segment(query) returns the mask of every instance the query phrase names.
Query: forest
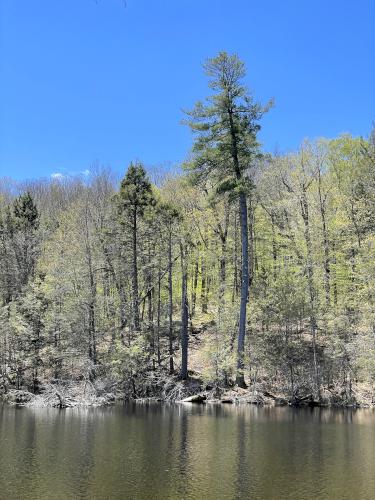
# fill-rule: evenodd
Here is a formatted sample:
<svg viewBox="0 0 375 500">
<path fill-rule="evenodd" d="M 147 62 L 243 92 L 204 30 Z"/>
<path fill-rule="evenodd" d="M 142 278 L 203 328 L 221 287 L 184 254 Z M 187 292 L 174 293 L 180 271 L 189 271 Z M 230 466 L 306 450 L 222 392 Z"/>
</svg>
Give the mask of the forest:
<svg viewBox="0 0 375 500">
<path fill-rule="evenodd" d="M 344 135 L 331 139 L 305 140 L 294 153 L 265 153 L 258 139 L 263 114 L 272 113 L 273 101 L 261 105 L 245 87 L 245 66 L 237 56 L 222 52 L 207 61 L 208 96 L 185 113 L 184 126 L 191 128 L 193 145 L 184 163 L 173 171 L 149 170 L 138 160 L 125 167 L 122 180 L 111 169 L 95 165 L 88 177 L 63 177 L 15 182 L 7 178 L 0 179 L 0 390 L 5 400 L 11 394 L 21 402 L 38 394 L 66 406 L 84 391 L 103 403 L 119 398 L 176 400 L 199 394 L 225 401 L 225 395 L 265 400 L 309 401 L 315 404 L 369 405 L 375 402 L 375 130 L 367 138 Z"/>
</svg>

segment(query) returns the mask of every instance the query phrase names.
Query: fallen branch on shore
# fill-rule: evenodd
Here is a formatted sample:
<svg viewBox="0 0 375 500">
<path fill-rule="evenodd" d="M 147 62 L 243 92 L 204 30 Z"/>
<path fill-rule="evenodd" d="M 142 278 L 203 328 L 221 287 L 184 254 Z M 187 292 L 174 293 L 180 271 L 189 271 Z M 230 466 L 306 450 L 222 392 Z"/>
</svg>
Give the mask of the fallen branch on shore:
<svg viewBox="0 0 375 500">
<path fill-rule="evenodd" d="M 39 394 L 34 394 L 26 390 L 21 390 L 11 389 L 3 396 L 3 400 L 9 404 L 24 406 L 45 407 L 66 408 L 84 406 L 102 406 L 111 404 L 117 399 L 113 393 L 108 393 L 98 394 L 98 392 L 93 386 L 89 392 L 82 383 L 75 384 L 71 383 L 66 386 L 62 385 L 49 384 L 43 387 Z"/>
<path fill-rule="evenodd" d="M 197 394 L 183 399 L 180 401 L 178 402 L 183 403 L 202 403 L 207 400 L 207 396 L 204 394 Z"/>
</svg>

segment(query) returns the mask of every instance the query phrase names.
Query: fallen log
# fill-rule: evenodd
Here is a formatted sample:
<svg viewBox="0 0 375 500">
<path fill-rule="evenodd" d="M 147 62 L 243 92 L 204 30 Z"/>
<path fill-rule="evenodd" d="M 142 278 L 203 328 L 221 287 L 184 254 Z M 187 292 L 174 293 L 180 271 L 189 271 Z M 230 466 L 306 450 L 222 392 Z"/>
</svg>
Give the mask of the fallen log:
<svg viewBox="0 0 375 500">
<path fill-rule="evenodd" d="M 310 407 L 316 406 L 320 406 L 320 402 L 314 400 L 313 394 L 308 394 L 308 395 L 300 397 L 299 396 L 295 396 L 290 400 L 289 401 L 289 405 L 292 406 L 312 406 Z"/>
<path fill-rule="evenodd" d="M 264 396 L 273 400 L 276 400 L 277 398 L 276 396 L 266 391 L 263 391 Z"/>
<path fill-rule="evenodd" d="M 234 402 L 234 400 L 233 399 L 229 397 L 226 397 L 221 399 L 221 403 L 228 404 L 233 404 Z"/>
<path fill-rule="evenodd" d="M 196 395 L 190 396 L 181 400 L 180 401 L 180 402 L 185 403 L 204 403 L 202 402 L 206 401 L 207 397 L 205 394 L 198 394 Z"/>
<path fill-rule="evenodd" d="M 266 391 L 263 391 L 264 398 L 265 397 L 271 399 L 274 403 L 275 406 L 285 406 L 291 403 L 285 398 L 284 397 L 276 396 Z"/>
</svg>

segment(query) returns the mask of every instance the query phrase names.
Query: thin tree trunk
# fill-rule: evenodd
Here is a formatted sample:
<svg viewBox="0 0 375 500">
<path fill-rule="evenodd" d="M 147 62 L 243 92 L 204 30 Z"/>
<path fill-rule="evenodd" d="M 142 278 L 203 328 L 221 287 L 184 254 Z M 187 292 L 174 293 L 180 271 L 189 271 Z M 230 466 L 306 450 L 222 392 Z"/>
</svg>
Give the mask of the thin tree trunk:
<svg viewBox="0 0 375 500">
<path fill-rule="evenodd" d="M 133 276 L 132 289 L 133 295 L 133 325 L 135 331 L 139 331 L 140 325 L 139 308 L 138 285 L 138 275 L 137 252 L 137 213 L 134 209 L 133 216 Z"/>
<path fill-rule="evenodd" d="M 173 294 L 172 271 L 173 266 L 172 255 L 172 229 L 170 226 L 169 230 L 168 247 L 168 260 L 169 264 L 168 275 L 168 288 L 169 296 L 168 313 L 169 325 L 168 329 L 169 347 L 169 370 L 170 374 L 174 373 L 173 347 Z"/>
<path fill-rule="evenodd" d="M 276 280 L 277 274 L 277 254 L 276 237 L 274 220 L 274 216 L 272 213 L 271 218 L 272 238 L 272 248 L 273 268 L 273 279 Z"/>
<path fill-rule="evenodd" d="M 118 290 L 120 302 L 120 336 L 122 343 L 125 343 L 125 338 L 126 316 L 126 297 L 125 292 L 124 285 L 121 281 L 118 286 Z M 129 340 L 130 342 L 130 337 Z"/>
<path fill-rule="evenodd" d="M 201 309 L 202 313 L 207 313 L 207 277 L 206 270 L 205 257 L 202 253 L 201 266 Z"/>
<path fill-rule="evenodd" d="M 157 362 L 159 367 L 161 366 L 161 362 L 160 343 L 160 333 L 161 311 L 161 276 L 160 263 L 159 261 L 158 276 L 158 289 L 157 298 L 158 296 L 157 303 Z"/>
<path fill-rule="evenodd" d="M 191 316 L 194 317 L 195 313 L 196 304 L 197 288 L 198 284 L 199 266 L 199 252 L 196 257 L 196 258 L 193 270 L 192 289 L 192 293 Z"/>
<path fill-rule="evenodd" d="M 152 359 L 153 369 L 157 368 L 155 367 L 155 343 L 154 320 L 154 303 L 155 289 L 152 285 L 152 277 L 153 271 L 152 267 L 151 250 L 151 246 L 149 241 L 148 248 L 148 254 L 147 277 L 147 288 L 148 286 L 147 301 L 148 306 L 147 309 L 147 315 L 148 327 L 150 343 L 150 347 L 152 355 Z"/>
<path fill-rule="evenodd" d="M 326 214 L 325 199 L 323 199 L 321 188 L 321 173 L 319 168 L 318 177 L 318 191 L 319 197 L 320 211 L 322 223 L 323 240 L 324 256 L 324 284 L 326 305 L 328 309 L 330 305 L 330 265 L 329 244 L 327 227 L 326 220 Z"/>
<path fill-rule="evenodd" d="M 220 260 L 219 277 L 220 281 L 219 286 L 219 307 L 221 308 L 224 306 L 225 302 L 226 277 L 226 259 L 227 247 L 226 238 L 222 238 L 221 241 L 221 253 Z"/>
<path fill-rule="evenodd" d="M 333 240 L 332 249 L 332 255 L 333 253 L 332 261 L 333 267 L 332 271 L 333 293 L 333 301 L 334 307 L 336 307 L 338 303 L 338 294 L 337 279 L 337 275 L 336 271 L 337 263 L 336 250 L 335 243 Z"/>
<path fill-rule="evenodd" d="M 185 381 L 188 377 L 188 309 L 187 270 L 187 266 L 186 245 L 180 243 L 181 263 L 182 282 L 181 283 L 181 367 L 180 378 Z"/>
<path fill-rule="evenodd" d="M 309 209 L 305 186 L 302 186 L 301 205 L 301 212 L 304 224 L 304 234 L 307 252 L 307 267 L 308 287 L 310 302 L 310 325 L 312 336 L 313 359 L 314 371 L 314 380 L 316 392 L 319 400 L 321 399 L 320 384 L 319 365 L 318 367 L 316 338 L 317 334 L 316 311 L 315 299 L 314 276 L 312 256 L 312 250 L 309 220 Z"/>
<path fill-rule="evenodd" d="M 89 298 L 88 311 L 88 326 L 89 348 L 89 357 L 95 367 L 97 361 L 96 338 L 95 311 L 96 293 L 96 286 L 94 278 L 90 240 L 88 221 L 88 210 L 86 206 L 84 224 L 85 222 L 85 234 L 84 232 L 86 251 L 86 260 L 88 269 L 89 285 L 90 294 Z M 90 379 L 93 375 L 93 371 L 90 375 Z"/>
<path fill-rule="evenodd" d="M 227 275 L 227 241 L 229 224 L 230 216 L 230 211 L 229 202 L 227 202 L 224 207 L 225 213 L 224 226 L 223 230 L 221 224 L 218 224 L 218 228 L 220 237 L 221 245 L 220 267 L 219 276 L 219 305 L 220 309 L 224 310 L 225 302 L 225 298 Z"/>
<path fill-rule="evenodd" d="M 254 210 L 252 202 L 252 198 L 250 195 L 249 200 L 248 212 L 249 238 L 249 287 L 251 287 L 254 279 L 254 275 L 255 271 L 254 266 L 255 247 L 254 234 Z"/>
<path fill-rule="evenodd" d="M 119 273 L 120 277 L 118 278 L 107 247 L 106 247 L 104 239 L 100 238 L 101 245 L 104 258 L 110 274 L 111 275 L 118 293 L 120 302 L 119 310 L 119 314 L 120 324 L 119 329 L 120 337 L 123 344 L 125 342 L 125 338 L 124 331 L 127 323 L 126 318 L 126 295 L 125 291 L 124 284 L 121 278 L 121 273 Z M 113 342 L 115 339 L 115 335 L 113 335 Z"/>
<path fill-rule="evenodd" d="M 205 295 L 204 299 L 205 311 L 208 312 L 209 296 L 210 290 L 211 284 L 212 286 L 212 281 L 211 277 L 207 274 L 206 273 L 206 284 Z M 207 273 L 207 271 L 205 272 Z"/>
</svg>

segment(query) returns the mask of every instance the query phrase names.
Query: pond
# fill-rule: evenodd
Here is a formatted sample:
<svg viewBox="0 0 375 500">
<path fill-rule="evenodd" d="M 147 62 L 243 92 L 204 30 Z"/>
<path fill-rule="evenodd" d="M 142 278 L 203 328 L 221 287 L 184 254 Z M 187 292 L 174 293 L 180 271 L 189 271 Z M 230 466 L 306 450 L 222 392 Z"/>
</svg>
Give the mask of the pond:
<svg viewBox="0 0 375 500">
<path fill-rule="evenodd" d="M 0 500 L 27 499 L 228 499 L 375 499 L 375 412 L 371 410 L 260 408 L 249 405 L 189 405 L 129 404 L 122 406 L 92 409 L 37 409 L 0 406 Z"/>
</svg>

